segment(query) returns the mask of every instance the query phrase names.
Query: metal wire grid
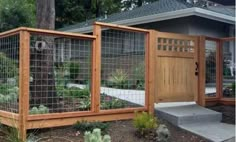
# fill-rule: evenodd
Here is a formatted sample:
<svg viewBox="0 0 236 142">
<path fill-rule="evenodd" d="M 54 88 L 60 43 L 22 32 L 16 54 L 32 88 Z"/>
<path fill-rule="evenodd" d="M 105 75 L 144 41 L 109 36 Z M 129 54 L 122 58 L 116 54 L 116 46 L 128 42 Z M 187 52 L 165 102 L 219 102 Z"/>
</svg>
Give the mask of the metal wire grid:
<svg viewBox="0 0 236 142">
<path fill-rule="evenodd" d="M 18 34 L 10 36 L 1 38 L 0 39 L 0 110 L 11 112 L 18 113 L 18 108 L 19 88 L 18 80 L 19 76 L 19 34 Z"/>
<path fill-rule="evenodd" d="M 211 97 L 215 97 L 216 95 L 216 55 L 217 45 L 215 41 L 206 40 L 205 47 L 205 51 L 206 69 L 205 73 L 206 77 L 206 83 L 205 90 L 206 96 Z"/>
<path fill-rule="evenodd" d="M 102 30 L 102 34 L 101 65 L 101 85 L 100 90 L 101 88 L 100 94 L 101 92 L 100 99 L 100 109 L 105 110 L 112 109 L 138 107 L 144 106 L 145 98 L 145 39 L 145 33 L 130 32 L 110 29 Z"/>
<path fill-rule="evenodd" d="M 91 98 L 90 90 L 91 68 L 91 57 L 92 41 L 85 39 L 77 39 L 60 37 L 56 36 L 52 36 L 40 34 L 31 34 L 30 43 L 31 47 L 30 66 L 30 74 L 31 78 L 30 83 L 30 114 L 38 114 L 60 112 L 88 111 L 90 110 Z"/>
<path fill-rule="evenodd" d="M 223 43 L 222 52 L 223 50 L 223 62 L 223 89 L 223 97 L 235 97 L 235 85 L 233 85 L 233 83 L 235 84 L 235 80 L 236 80 L 235 76 L 236 72 L 235 55 L 235 41 L 233 40 L 231 41 L 227 41 Z"/>
<path fill-rule="evenodd" d="M 164 38 L 160 37 L 159 39 L 158 37 L 158 44 L 157 49 L 160 50 L 164 51 L 179 52 L 194 52 L 194 41 L 192 40 L 175 39 L 169 38 Z"/>
</svg>

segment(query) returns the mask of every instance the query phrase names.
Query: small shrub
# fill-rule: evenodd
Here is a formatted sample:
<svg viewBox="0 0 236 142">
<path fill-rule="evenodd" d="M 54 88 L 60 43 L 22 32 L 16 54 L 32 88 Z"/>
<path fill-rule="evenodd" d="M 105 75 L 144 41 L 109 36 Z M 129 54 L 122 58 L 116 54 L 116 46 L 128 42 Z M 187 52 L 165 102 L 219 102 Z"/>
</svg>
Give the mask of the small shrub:
<svg viewBox="0 0 236 142">
<path fill-rule="evenodd" d="M 126 72 L 121 69 L 117 69 L 116 71 L 112 73 L 110 77 L 108 78 L 108 82 L 109 86 L 111 86 L 117 88 L 122 88 L 120 89 L 127 88 L 125 87 L 129 85 L 127 85 L 128 83 L 128 76 Z"/>
<path fill-rule="evenodd" d="M 17 66 L 16 61 L 13 60 L 7 57 L 4 53 L 0 52 L 0 77 L 1 79 L 12 78 L 18 75 L 18 70 Z"/>
<path fill-rule="evenodd" d="M 138 129 L 138 132 L 142 135 L 146 134 L 147 132 L 151 131 L 156 128 L 157 128 L 158 124 L 157 126 L 157 120 L 153 115 L 146 113 L 148 112 L 143 112 L 141 113 L 135 113 L 135 117 L 133 121 L 134 127 Z"/>
<path fill-rule="evenodd" d="M 79 121 L 78 121 L 74 126 L 75 129 L 78 130 L 85 132 L 86 131 L 91 131 L 96 128 L 98 128 L 104 133 L 106 133 L 109 126 L 108 123 L 96 122 Z"/>
<path fill-rule="evenodd" d="M 119 99 L 114 99 L 107 101 L 103 99 L 105 101 L 102 101 L 101 106 L 102 109 L 109 109 L 124 108 L 127 104 L 128 103 L 124 101 Z"/>
<path fill-rule="evenodd" d="M 90 90 L 87 88 L 82 89 L 74 87 L 70 88 L 70 95 L 74 97 L 80 98 L 84 98 L 89 97 L 90 93 Z"/>
<path fill-rule="evenodd" d="M 139 89 L 144 89 L 145 85 L 144 87 L 145 83 L 145 66 L 144 62 L 139 63 L 137 66 L 136 65 L 133 69 L 133 77 L 136 82 L 136 88 Z"/>
<path fill-rule="evenodd" d="M 89 110 L 91 106 L 91 98 L 89 97 L 88 97 L 84 98 L 84 99 L 80 101 L 79 109 L 82 110 Z"/>
<path fill-rule="evenodd" d="M 34 107 L 28 112 L 32 115 L 33 114 L 44 114 L 49 113 L 49 111 L 48 107 L 44 106 L 45 105 L 41 105 L 37 108 L 38 107 Z"/>
<path fill-rule="evenodd" d="M 101 131 L 100 129 L 94 129 L 92 132 L 92 134 L 90 131 L 86 131 L 84 135 L 84 141 L 87 142 L 111 142 L 111 137 L 108 135 L 106 135 L 102 136 Z"/>
<path fill-rule="evenodd" d="M 70 71 L 70 79 L 73 81 L 75 81 L 79 74 L 79 67 L 80 67 L 79 63 L 75 62 L 74 62 L 70 63 L 69 69 Z"/>
</svg>

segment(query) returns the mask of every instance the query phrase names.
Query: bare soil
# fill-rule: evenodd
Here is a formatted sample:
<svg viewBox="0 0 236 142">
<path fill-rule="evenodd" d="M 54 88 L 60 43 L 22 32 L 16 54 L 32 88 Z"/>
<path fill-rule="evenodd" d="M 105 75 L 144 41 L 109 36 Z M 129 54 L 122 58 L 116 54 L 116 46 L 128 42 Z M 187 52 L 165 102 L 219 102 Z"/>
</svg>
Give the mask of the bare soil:
<svg viewBox="0 0 236 142">
<path fill-rule="evenodd" d="M 230 124 L 235 124 L 235 106 L 231 106 L 219 105 L 215 105 L 217 106 L 212 106 L 208 107 L 209 109 L 219 112 L 223 113 L 222 114 L 222 122 Z"/>
<path fill-rule="evenodd" d="M 37 130 L 31 131 L 31 133 L 35 133 L 36 137 L 36 138 L 35 142 L 83 142 L 83 133 L 75 130 L 73 127 L 60 127 L 58 128 L 54 128 Z M 138 136 L 137 135 L 136 130 L 133 126 L 133 124 L 131 120 L 126 120 L 128 121 L 117 121 L 109 122 L 110 127 L 109 128 L 108 132 L 112 139 L 112 142 L 154 142 L 148 138 L 142 138 Z M 174 126 L 166 122 L 162 121 L 160 122 L 166 124 L 169 130 L 170 130 L 171 136 L 170 142 L 209 142 L 204 139 L 200 137 L 188 132 Z M 1 138 L 0 136 L 0 142 L 6 142 L 3 135 Z"/>
</svg>

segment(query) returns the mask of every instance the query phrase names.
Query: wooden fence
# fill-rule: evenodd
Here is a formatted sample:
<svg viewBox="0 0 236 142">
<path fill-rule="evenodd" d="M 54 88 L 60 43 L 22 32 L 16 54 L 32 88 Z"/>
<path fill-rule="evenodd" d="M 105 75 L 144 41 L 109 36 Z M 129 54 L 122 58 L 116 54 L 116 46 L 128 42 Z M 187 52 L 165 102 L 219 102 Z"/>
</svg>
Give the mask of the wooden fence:
<svg viewBox="0 0 236 142">
<path fill-rule="evenodd" d="M 18 128 L 20 132 L 20 138 L 26 139 L 26 131 L 29 129 L 53 127 L 71 125 L 81 120 L 92 121 L 107 121 L 129 119 L 133 119 L 135 111 L 146 111 L 150 113 L 154 113 L 154 99 L 159 95 L 155 92 L 157 87 L 155 80 L 158 75 L 156 71 L 156 55 L 158 47 L 158 40 L 160 35 L 174 35 L 174 38 L 184 37 L 182 40 L 194 39 L 196 49 L 194 58 L 199 62 L 199 72 L 197 82 L 198 93 L 195 94 L 197 103 L 203 106 L 205 105 L 205 48 L 205 36 L 197 36 L 191 37 L 174 34 L 161 33 L 156 31 L 124 26 L 95 22 L 92 35 L 79 34 L 29 28 L 20 28 L 6 32 L 0 33 L 0 60 L 1 64 L 0 77 L 0 111 L 1 123 Z M 201 47 L 197 52 L 198 46 Z"/>
</svg>

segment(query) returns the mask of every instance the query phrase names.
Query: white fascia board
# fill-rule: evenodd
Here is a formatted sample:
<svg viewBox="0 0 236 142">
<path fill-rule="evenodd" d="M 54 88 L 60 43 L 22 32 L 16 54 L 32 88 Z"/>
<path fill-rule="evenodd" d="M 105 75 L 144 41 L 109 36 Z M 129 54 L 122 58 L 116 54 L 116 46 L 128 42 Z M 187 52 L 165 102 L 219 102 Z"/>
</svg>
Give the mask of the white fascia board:
<svg viewBox="0 0 236 142">
<path fill-rule="evenodd" d="M 123 20 L 112 22 L 110 23 L 115 24 L 126 25 L 128 26 L 142 24 L 167 20 L 171 19 L 184 17 L 191 16 L 195 15 L 198 16 L 214 20 L 231 24 L 234 24 L 235 22 L 235 17 L 229 16 L 215 12 L 214 12 L 200 8 L 188 8 L 186 9 L 180 10 L 163 13 L 150 15 L 131 19 Z M 78 28 L 77 29 L 65 30 L 68 32 L 91 33 L 89 32 L 92 32 L 92 27 L 94 26 L 86 26 L 88 27 Z"/>
<path fill-rule="evenodd" d="M 204 9 L 200 8 L 195 8 L 195 15 L 198 16 L 214 20 L 230 24 L 234 25 L 236 21 L 235 18 L 235 17 L 219 13 Z"/>
</svg>

